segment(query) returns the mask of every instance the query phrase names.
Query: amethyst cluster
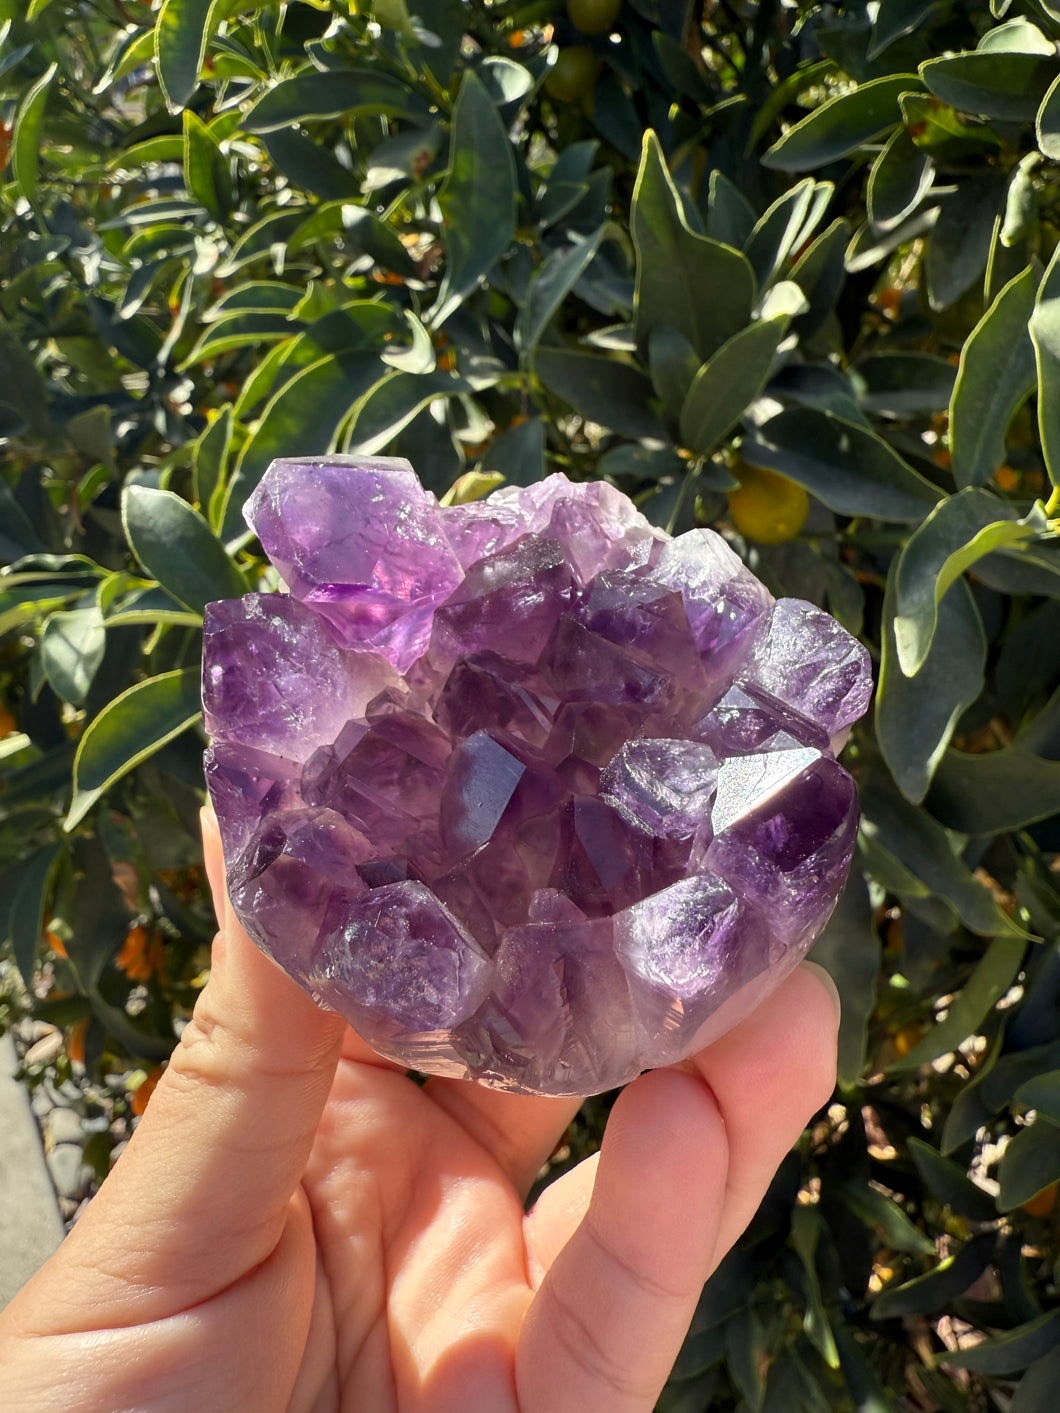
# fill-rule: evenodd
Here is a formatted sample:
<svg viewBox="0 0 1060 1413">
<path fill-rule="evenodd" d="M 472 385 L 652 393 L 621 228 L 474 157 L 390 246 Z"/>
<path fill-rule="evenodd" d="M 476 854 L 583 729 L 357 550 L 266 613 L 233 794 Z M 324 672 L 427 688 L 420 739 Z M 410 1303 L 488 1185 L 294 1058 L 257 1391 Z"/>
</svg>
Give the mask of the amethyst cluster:
<svg viewBox="0 0 1060 1413">
<path fill-rule="evenodd" d="M 619 1085 L 646 1068 L 679 1060 L 738 1020 L 801 959 L 831 912 L 847 874 L 858 822 L 854 783 L 833 757 L 871 694 L 867 653 L 831 617 L 804 601 L 773 598 L 716 533 L 702 529 L 669 539 L 608 483 L 573 484 L 560 475 L 471 504 L 441 507 L 404 461 L 333 457 L 276 461 L 247 506 L 248 519 L 289 590 L 212 604 L 206 614 L 204 680 L 208 782 L 222 832 L 232 904 L 254 940 L 321 1003 L 338 1010 L 377 1050 L 411 1067 L 526 1092 L 577 1096 Z"/>
</svg>

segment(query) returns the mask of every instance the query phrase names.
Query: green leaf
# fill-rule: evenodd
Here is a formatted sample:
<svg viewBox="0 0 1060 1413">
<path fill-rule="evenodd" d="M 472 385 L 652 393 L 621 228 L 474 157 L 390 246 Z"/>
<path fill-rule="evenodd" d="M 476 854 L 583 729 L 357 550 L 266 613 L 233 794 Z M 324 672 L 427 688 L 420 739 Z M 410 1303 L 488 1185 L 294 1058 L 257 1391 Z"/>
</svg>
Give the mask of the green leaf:
<svg viewBox="0 0 1060 1413">
<path fill-rule="evenodd" d="M 26 93 L 19 105 L 15 118 L 10 161 L 13 179 L 24 198 L 32 204 L 36 201 L 39 173 L 39 162 L 42 124 L 50 86 L 59 67 L 54 62 Z"/>
<path fill-rule="evenodd" d="M 981 936 L 1026 939 L 1020 927 L 1000 909 L 987 889 L 972 873 L 956 853 L 954 843 L 941 825 L 925 811 L 907 802 L 874 775 L 861 780 L 859 790 L 863 812 L 862 832 L 872 843 L 880 845 L 918 881 L 925 897 L 936 895 L 946 900 L 969 929 Z"/>
<path fill-rule="evenodd" d="M 741 251 L 752 233 L 757 218 L 753 207 L 736 185 L 718 168 L 710 173 L 709 181 L 706 232 L 710 238 Z"/>
<path fill-rule="evenodd" d="M 11 945 L 15 960 L 27 989 L 32 989 L 35 977 L 37 949 L 43 930 L 43 919 L 49 880 L 60 851 L 60 845 L 53 843 L 40 848 L 19 863 L 14 890 L 6 922 L 7 940 Z"/>
<path fill-rule="evenodd" d="M 968 834 L 996 834 L 1022 828 L 1060 812 L 1060 762 L 1044 759 L 1016 744 L 1003 750 L 978 754 L 969 754 L 954 750 L 948 751 L 938 766 L 926 804 L 933 815 L 949 828 Z"/>
<path fill-rule="evenodd" d="M 985 31 L 977 46 L 977 52 L 1038 54 L 1055 57 L 1056 51 L 1054 45 L 1035 24 L 1022 17 Z"/>
<path fill-rule="evenodd" d="M 793 126 L 761 159 L 764 166 L 787 172 L 798 172 L 811 170 L 854 152 L 865 143 L 874 139 L 900 121 L 898 98 L 901 93 L 922 88 L 921 80 L 915 74 L 897 74 L 874 79 L 858 85 L 854 90 L 829 99 Z"/>
<path fill-rule="evenodd" d="M 650 332 L 659 325 L 675 329 L 689 341 L 701 360 L 706 359 L 729 338 L 749 324 L 756 295 L 754 275 L 745 256 L 718 241 L 694 233 L 687 224 L 679 194 L 668 171 L 656 135 L 647 132 L 633 197 L 631 229 L 637 260 L 634 318 L 637 347 L 646 360 Z"/>
<path fill-rule="evenodd" d="M 1051 85 L 1043 99 L 1036 118 L 1036 136 L 1039 149 L 1045 156 L 1054 161 L 1060 160 L 1060 76 Z"/>
<path fill-rule="evenodd" d="M 534 417 L 510 427 L 492 442 L 482 457 L 480 468 L 484 473 L 494 471 L 503 474 L 508 484 L 526 486 L 545 478 L 545 458 L 546 428 L 543 418 Z"/>
<path fill-rule="evenodd" d="M 1060 486 L 1060 247 L 1058 247 L 1041 282 L 1028 327 L 1035 359 L 1038 391 L 1038 421 L 1044 459 L 1053 485 Z"/>
<path fill-rule="evenodd" d="M 881 0 L 873 26 L 867 57 L 870 62 L 897 40 L 914 31 L 936 10 L 941 8 L 942 0 Z"/>
<path fill-rule="evenodd" d="M 181 362 L 179 371 L 186 371 L 205 361 L 230 350 L 288 337 L 299 329 L 300 325 L 280 311 L 270 312 L 245 312 L 236 310 L 226 314 L 214 322 L 207 324 L 201 336 L 192 350 Z"/>
<path fill-rule="evenodd" d="M 422 376 L 397 370 L 373 385 L 358 403 L 346 433 L 345 443 L 347 450 L 363 455 L 373 455 L 382 450 L 410 423 L 425 406 L 436 398 L 468 391 L 469 384 L 442 371 Z"/>
<path fill-rule="evenodd" d="M 301 286 L 273 281 L 255 281 L 239 285 L 229 290 L 201 316 L 202 323 L 212 323 L 232 313 L 293 313 L 305 296 L 305 290 Z"/>
<path fill-rule="evenodd" d="M 1035 349 L 1028 331 L 1040 275 L 1030 267 L 1005 286 L 964 345 L 950 409 L 952 471 L 959 487 L 983 485 L 1004 461 L 1006 432 L 1013 415 L 1035 386 Z"/>
<path fill-rule="evenodd" d="M 77 839 L 74 849 L 74 865 L 77 875 L 77 883 L 65 917 L 71 928 L 72 935 L 67 943 L 68 957 L 76 972 L 80 990 L 93 994 L 107 966 L 113 961 L 132 920 L 131 911 L 113 877 L 113 867 L 98 833 Z"/>
<path fill-rule="evenodd" d="M 867 188 L 867 203 L 870 220 L 878 230 L 887 230 L 896 227 L 915 210 L 930 187 L 934 176 L 934 167 L 929 155 L 914 142 L 903 125 L 894 133 L 876 159 L 870 172 Z"/>
<path fill-rule="evenodd" d="M 657 325 L 651 331 L 648 342 L 648 364 L 654 392 L 669 417 L 676 423 L 692 382 L 701 366 L 698 355 L 682 333 L 666 325 Z"/>
<path fill-rule="evenodd" d="M 810 307 L 795 319 L 793 327 L 802 340 L 807 340 L 816 332 L 832 312 L 843 289 L 846 278 L 845 257 L 850 238 L 850 225 L 844 218 L 839 218 L 820 234 L 795 262 L 788 278 L 802 290 Z"/>
<path fill-rule="evenodd" d="M 445 249 L 445 270 L 438 296 L 427 322 L 435 329 L 441 325 L 507 250 L 515 234 L 516 176 L 512 144 L 496 107 L 477 76 L 471 71 L 464 76 L 453 115 L 448 173 L 438 199 L 443 215 L 443 242 Z"/>
<path fill-rule="evenodd" d="M 223 0 L 164 0 L 155 28 L 155 58 L 160 86 L 170 112 L 175 113 L 185 107 L 197 88 L 209 38 L 220 17 Z"/>
<path fill-rule="evenodd" d="M 966 180 L 943 202 L 932 231 L 924 264 L 930 307 L 937 312 L 947 308 L 982 277 L 989 257 L 997 212 L 1003 200 L 1004 187 L 994 176 L 979 180 Z"/>
<path fill-rule="evenodd" d="M 562 303 L 589 265 L 598 250 L 606 228 L 601 226 L 589 239 L 578 240 L 570 246 L 552 251 L 535 273 L 528 287 L 525 301 L 519 312 L 514 331 L 516 345 L 524 357 L 530 355 Z"/>
<path fill-rule="evenodd" d="M 229 402 L 221 408 L 195 444 L 193 470 L 194 496 L 212 529 L 217 529 L 214 514 L 215 495 L 220 506 L 224 496 L 217 494 L 224 486 L 233 432 L 233 408 Z"/>
<path fill-rule="evenodd" d="M 930 95 L 911 93 L 902 95 L 901 105 L 905 126 L 915 144 L 937 162 L 948 163 L 984 157 L 988 150 L 1000 150 L 1002 140 L 982 121 L 961 113 Z"/>
<path fill-rule="evenodd" d="M 631 437 L 664 439 L 665 435 L 649 404 L 653 391 L 650 382 L 638 369 L 617 359 L 563 349 L 538 348 L 534 362 L 535 373 L 550 391 L 590 420 L 618 433 Z"/>
<path fill-rule="evenodd" d="M 1017 1102 L 1034 1109 L 1055 1123 L 1060 1125 L 1060 1070 L 1053 1069 L 1035 1076 L 1024 1083 L 1017 1090 L 1014 1097 Z"/>
<path fill-rule="evenodd" d="M 1018 512 L 987 490 L 969 488 L 943 500 L 925 519 L 903 548 L 898 560 L 895 589 L 893 630 L 901 672 L 912 678 L 922 669 L 934 640 L 939 607 L 951 586 L 981 557 L 998 549 L 1020 543 L 1036 534 L 1038 528 L 1016 518 Z"/>
<path fill-rule="evenodd" d="M 1057 76 L 1057 62 L 1055 57 L 1012 52 L 969 52 L 950 57 L 928 60 L 920 66 L 920 74 L 927 87 L 936 97 L 958 109 L 992 119 L 1016 122 L 1032 122 L 1048 89 Z"/>
<path fill-rule="evenodd" d="M 839 1367 L 839 1355 L 823 1298 L 816 1263 L 816 1251 L 821 1236 L 825 1229 L 825 1223 L 816 1206 L 799 1204 L 793 1208 L 791 1227 L 792 1241 L 802 1263 L 807 1293 L 807 1307 L 802 1318 L 805 1333 L 830 1368 Z"/>
<path fill-rule="evenodd" d="M 979 697 L 983 687 L 987 642 L 971 590 L 962 578 L 933 606 L 932 630 L 937 616 L 939 629 L 913 676 L 902 673 L 895 639 L 894 582 L 901 574 L 900 562 L 897 575 L 890 574 L 884 607 L 881 664 L 875 703 L 875 723 L 880 749 L 903 795 L 916 805 L 923 800 L 963 711 Z"/>
<path fill-rule="evenodd" d="M 998 1169 L 1000 1192 L 997 1205 L 1000 1212 L 1010 1212 L 1028 1202 L 1042 1191 L 1060 1179 L 1060 1125 L 1040 1116 L 1031 1124 L 1021 1129 L 1007 1146 Z"/>
<path fill-rule="evenodd" d="M 184 137 L 183 150 L 183 167 L 186 190 L 217 220 L 222 222 L 231 208 L 231 185 L 227 163 L 212 132 L 192 110 L 185 108 L 183 120 Z"/>
<path fill-rule="evenodd" d="M 936 1251 L 934 1242 L 914 1224 L 894 1199 L 869 1186 L 852 1182 L 843 1182 L 839 1188 L 839 1195 L 844 1204 L 868 1227 L 879 1232 L 885 1244 L 895 1250 L 917 1255 L 934 1255 Z"/>
<path fill-rule="evenodd" d="M 126 488 L 122 498 L 122 517 L 128 542 L 147 573 L 189 609 L 201 612 L 210 601 L 240 596 L 246 589 L 242 577 L 203 517 L 175 493 L 134 484 Z"/>
<path fill-rule="evenodd" d="M 82 702 L 87 694 L 104 654 L 106 637 L 102 616 L 97 605 L 89 607 L 54 613 L 47 619 L 40 643 L 40 662 L 46 678 L 60 699 L 75 704 Z"/>
<path fill-rule="evenodd" d="M 258 100 L 243 119 L 242 127 L 249 133 L 264 134 L 293 124 L 338 117 L 349 113 L 362 116 L 384 114 L 391 118 L 427 116 L 426 104 L 400 81 L 379 70 L 352 68 L 328 72 L 308 71 L 279 82 Z"/>
<path fill-rule="evenodd" d="M 242 518 L 242 507 L 271 462 L 281 456 L 318 454 L 332 449 L 342 423 L 362 396 L 380 379 L 383 366 L 374 352 L 341 353 L 318 359 L 296 373 L 269 401 L 257 426 L 244 447 L 227 491 L 220 532 L 226 545 L 247 535 Z"/>
<path fill-rule="evenodd" d="M 877 1003 L 877 987 L 880 964 L 880 942 L 874 926 L 873 912 L 866 880 L 856 869 L 851 875 L 825 928 L 814 944 L 808 959 L 826 968 L 836 985 L 842 1002 L 838 1049 L 838 1082 L 842 1088 L 851 1088 L 859 1082 L 866 1063 L 866 1034 L 869 1021 Z"/>
<path fill-rule="evenodd" d="M 132 686 L 110 701 L 87 727 L 79 743 L 73 769 L 74 796 L 63 828 L 73 830 L 107 789 L 118 780 L 200 718 L 200 668 L 189 667 L 162 674 Z"/>
<path fill-rule="evenodd" d="M 760 291 L 766 289 L 778 275 L 799 243 L 808 238 L 807 223 L 818 185 L 813 178 L 805 178 L 780 196 L 767 210 L 757 223 L 745 247 L 745 254 L 753 270 Z"/>
<path fill-rule="evenodd" d="M 853 370 L 859 401 L 862 408 L 879 416 L 898 419 L 929 415 L 947 410 L 951 399 L 957 369 L 947 360 L 933 355 L 913 352 L 884 352 L 871 356 L 856 364 Z"/>
<path fill-rule="evenodd" d="M 997 1243 L 993 1233 L 984 1233 L 965 1243 L 956 1255 L 945 1258 L 933 1270 L 904 1283 L 893 1283 L 884 1288 L 870 1305 L 869 1312 L 873 1320 L 900 1318 L 912 1315 L 937 1313 L 952 1308 L 953 1303 L 982 1275 L 991 1262 Z"/>
<path fill-rule="evenodd" d="M 772 371 L 778 350 L 790 324 L 788 316 L 756 322 L 732 337 L 701 367 L 693 380 L 680 412 L 680 432 L 682 443 L 697 455 L 708 456 L 739 421 L 745 409 L 760 393 Z"/>
<path fill-rule="evenodd" d="M 1020 1374 L 1028 1365 L 1053 1350 L 1060 1342 L 1060 1309 L 1054 1309 L 997 1337 L 988 1339 L 968 1348 L 955 1351 L 945 1351 L 935 1357 L 937 1362 L 987 1374 Z"/>
<path fill-rule="evenodd" d="M 866 429 L 816 409 L 798 407 L 787 410 L 760 426 L 741 446 L 745 461 L 778 471 L 803 485 L 836 513 L 852 516 L 866 515 L 888 520 L 917 521 L 941 498 L 938 490 L 909 467 L 885 441 Z"/>
<path fill-rule="evenodd" d="M 903 1057 L 893 1062 L 889 1068 L 889 1073 L 900 1073 L 914 1070 L 956 1050 L 970 1036 L 974 1035 L 997 1003 L 1008 990 L 1019 973 L 1026 946 L 1025 939 L 1000 936 L 994 938 L 957 997 L 949 1005 L 945 1018 L 934 1025 L 930 1032 Z"/>
<path fill-rule="evenodd" d="M 994 1221 L 997 1214 L 995 1201 L 992 1195 L 970 1179 L 965 1171 L 954 1160 L 944 1157 L 934 1146 L 913 1135 L 908 1141 L 909 1152 L 923 1182 L 933 1196 L 946 1205 L 956 1214 L 974 1221 Z"/>
<path fill-rule="evenodd" d="M 408 279 L 419 278 L 416 267 L 396 232 L 365 207 L 348 203 L 342 206 L 342 242 L 354 251 L 368 255 L 380 267 Z"/>
<path fill-rule="evenodd" d="M 1051 1353 L 1033 1362 L 1020 1379 L 1007 1413 L 1041 1413 L 1050 1407 L 1060 1380 L 1060 1349 L 1054 1349 Z"/>
</svg>

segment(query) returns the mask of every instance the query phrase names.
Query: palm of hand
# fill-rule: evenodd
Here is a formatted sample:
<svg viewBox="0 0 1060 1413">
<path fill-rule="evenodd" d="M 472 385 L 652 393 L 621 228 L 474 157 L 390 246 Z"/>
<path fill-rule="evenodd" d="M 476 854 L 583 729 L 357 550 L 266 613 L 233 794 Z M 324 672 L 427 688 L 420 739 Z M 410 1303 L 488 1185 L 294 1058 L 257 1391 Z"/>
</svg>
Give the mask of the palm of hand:
<svg viewBox="0 0 1060 1413">
<path fill-rule="evenodd" d="M 121 1408 L 238 1413 L 562 1413 L 562 1409 L 648 1413 L 685 1333 L 704 1280 L 747 1224 L 781 1159 L 833 1085 L 837 1017 L 824 986 L 801 968 L 749 1018 L 683 1067 L 645 1074 L 624 1090 L 611 1114 L 602 1152 L 554 1183 L 526 1216 L 524 1194 L 578 1107 L 575 1101 L 526 1098 L 440 1078 L 420 1087 L 312 1003 L 255 950 L 226 906 L 211 982 L 127 1152 L 65 1244 L 0 1317 L 0 1366 L 9 1407 L 90 1412 Z M 207 825 L 207 859 L 218 896 L 223 897 L 216 832 Z"/>
</svg>

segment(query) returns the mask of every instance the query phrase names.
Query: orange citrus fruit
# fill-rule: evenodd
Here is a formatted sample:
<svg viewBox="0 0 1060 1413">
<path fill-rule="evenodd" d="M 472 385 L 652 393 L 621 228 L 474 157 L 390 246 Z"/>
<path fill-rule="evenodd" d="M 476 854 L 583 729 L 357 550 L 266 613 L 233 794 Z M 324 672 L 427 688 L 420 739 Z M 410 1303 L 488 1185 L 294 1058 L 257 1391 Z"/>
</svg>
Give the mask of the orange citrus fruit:
<svg viewBox="0 0 1060 1413">
<path fill-rule="evenodd" d="M 738 530 L 747 538 L 761 544 L 778 544 L 794 539 L 803 528 L 810 510 L 807 492 L 798 484 L 771 470 L 743 463 L 736 470 L 741 485 L 727 495 L 731 519 Z"/>
</svg>

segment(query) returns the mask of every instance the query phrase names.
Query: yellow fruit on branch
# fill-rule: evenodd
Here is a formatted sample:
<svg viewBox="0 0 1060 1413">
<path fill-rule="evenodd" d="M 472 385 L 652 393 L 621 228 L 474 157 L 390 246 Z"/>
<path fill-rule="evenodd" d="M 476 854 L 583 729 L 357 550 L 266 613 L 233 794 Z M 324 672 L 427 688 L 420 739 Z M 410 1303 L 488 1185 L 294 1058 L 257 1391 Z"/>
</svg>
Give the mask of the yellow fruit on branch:
<svg viewBox="0 0 1060 1413">
<path fill-rule="evenodd" d="M 761 544 L 778 544 L 792 540 L 800 533 L 808 517 L 809 503 L 806 491 L 798 484 L 771 470 L 740 462 L 733 472 L 740 480 L 740 486 L 728 494 L 729 513 L 735 527 L 747 538 Z"/>
</svg>

